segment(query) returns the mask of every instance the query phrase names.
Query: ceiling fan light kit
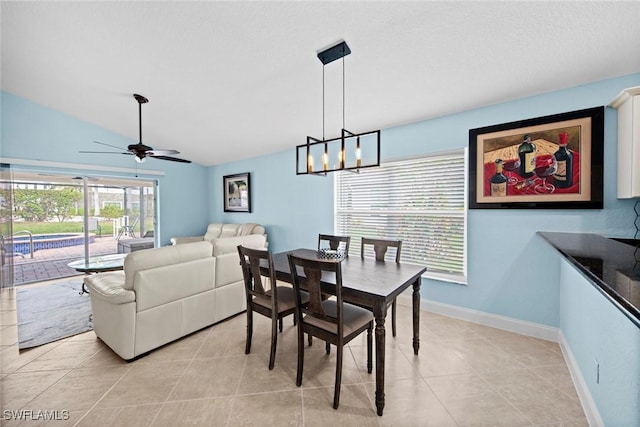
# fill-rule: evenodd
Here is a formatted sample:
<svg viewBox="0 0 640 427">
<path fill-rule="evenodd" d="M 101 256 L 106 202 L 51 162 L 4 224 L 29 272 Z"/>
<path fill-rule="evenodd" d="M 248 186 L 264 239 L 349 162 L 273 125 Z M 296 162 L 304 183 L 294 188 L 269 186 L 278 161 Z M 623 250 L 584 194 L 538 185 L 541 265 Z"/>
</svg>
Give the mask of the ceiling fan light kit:
<svg viewBox="0 0 640 427">
<path fill-rule="evenodd" d="M 139 94 L 132 94 L 138 103 L 139 108 L 139 142 L 136 144 L 131 144 L 127 146 L 126 152 L 116 152 L 80 151 L 80 153 L 120 154 L 129 155 L 133 155 L 136 162 L 139 163 L 143 163 L 147 157 L 150 157 L 162 160 L 185 163 L 191 163 L 191 161 L 171 156 L 179 154 L 179 151 L 173 150 L 167 150 L 155 149 L 142 143 L 142 104 L 150 102 L 147 98 Z M 97 141 L 92 142 L 114 148 L 120 149 L 120 147 L 115 146 Z"/>
<path fill-rule="evenodd" d="M 344 40 L 334 45 L 317 53 L 317 57 L 323 63 L 323 116 L 322 120 L 323 136 L 321 140 L 307 135 L 307 143 L 296 146 L 296 175 L 303 175 L 309 174 L 316 175 L 325 175 L 329 172 L 345 170 L 358 172 L 361 168 L 376 167 L 380 165 L 380 130 L 371 131 L 357 134 L 346 130 L 344 121 L 345 111 L 344 57 L 350 54 L 351 50 Z M 341 132 L 341 136 L 333 139 L 326 139 L 324 134 L 325 130 L 324 75 L 324 67 L 328 64 L 342 58 L 342 70 L 343 120 Z"/>
</svg>

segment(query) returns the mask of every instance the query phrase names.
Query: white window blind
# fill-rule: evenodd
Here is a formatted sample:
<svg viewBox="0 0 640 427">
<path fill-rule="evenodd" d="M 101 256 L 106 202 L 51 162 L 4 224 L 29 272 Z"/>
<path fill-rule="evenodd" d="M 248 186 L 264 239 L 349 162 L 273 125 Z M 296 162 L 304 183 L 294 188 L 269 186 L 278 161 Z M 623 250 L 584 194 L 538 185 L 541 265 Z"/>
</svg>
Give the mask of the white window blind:
<svg viewBox="0 0 640 427">
<path fill-rule="evenodd" d="M 466 236 L 465 153 L 463 149 L 454 152 L 442 153 L 422 158 L 385 163 L 378 168 L 363 169 L 358 173 L 341 172 L 336 174 L 335 182 L 336 234 L 351 236 L 350 255 L 360 256 L 360 239 L 364 237 L 402 240 L 401 262 L 423 265 L 427 267 L 425 276 L 462 283 L 466 283 Z"/>
</svg>

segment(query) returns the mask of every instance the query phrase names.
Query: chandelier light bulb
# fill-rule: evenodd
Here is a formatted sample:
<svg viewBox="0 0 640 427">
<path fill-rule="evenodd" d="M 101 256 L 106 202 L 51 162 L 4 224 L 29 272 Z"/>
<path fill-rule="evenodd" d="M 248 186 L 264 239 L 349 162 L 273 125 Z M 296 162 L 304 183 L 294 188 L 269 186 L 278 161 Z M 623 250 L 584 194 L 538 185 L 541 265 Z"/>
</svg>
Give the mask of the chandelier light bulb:
<svg viewBox="0 0 640 427">
<path fill-rule="evenodd" d="M 308 155 L 307 158 L 307 170 L 309 173 L 313 172 L 313 157 L 310 155 Z"/>
</svg>

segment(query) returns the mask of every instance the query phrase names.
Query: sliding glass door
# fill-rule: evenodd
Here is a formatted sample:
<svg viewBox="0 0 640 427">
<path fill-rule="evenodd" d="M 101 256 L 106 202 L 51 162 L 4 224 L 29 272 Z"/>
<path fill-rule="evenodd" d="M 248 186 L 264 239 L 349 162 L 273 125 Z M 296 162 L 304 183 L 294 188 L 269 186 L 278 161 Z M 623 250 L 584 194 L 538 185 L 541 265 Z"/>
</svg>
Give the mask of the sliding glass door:
<svg viewBox="0 0 640 427">
<path fill-rule="evenodd" d="M 156 223 L 156 182 L 152 180 L 97 176 L 77 176 L 20 170 L 13 172 L 12 186 L 14 201 L 12 220 L 14 241 L 11 258 L 14 264 L 14 277 L 16 284 L 28 283 L 78 274 L 75 270 L 66 265 L 73 261 L 112 254 L 128 252 L 133 248 L 153 247 L 155 242 L 154 233 Z"/>
</svg>

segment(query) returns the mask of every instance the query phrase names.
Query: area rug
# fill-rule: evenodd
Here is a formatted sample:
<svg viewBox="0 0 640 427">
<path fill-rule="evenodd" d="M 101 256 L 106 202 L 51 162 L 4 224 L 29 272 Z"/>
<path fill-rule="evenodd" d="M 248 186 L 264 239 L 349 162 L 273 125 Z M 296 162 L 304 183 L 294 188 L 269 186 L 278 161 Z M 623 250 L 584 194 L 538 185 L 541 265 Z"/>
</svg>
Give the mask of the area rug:
<svg viewBox="0 0 640 427">
<path fill-rule="evenodd" d="M 19 348 L 24 349 L 41 345 L 84 332 L 92 330 L 90 299 L 88 294 L 79 295 L 82 284 L 82 280 L 74 280 L 22 289 L 18 289 L 16 299 Z"/>
</svg>

